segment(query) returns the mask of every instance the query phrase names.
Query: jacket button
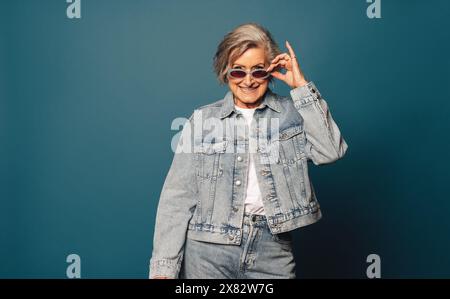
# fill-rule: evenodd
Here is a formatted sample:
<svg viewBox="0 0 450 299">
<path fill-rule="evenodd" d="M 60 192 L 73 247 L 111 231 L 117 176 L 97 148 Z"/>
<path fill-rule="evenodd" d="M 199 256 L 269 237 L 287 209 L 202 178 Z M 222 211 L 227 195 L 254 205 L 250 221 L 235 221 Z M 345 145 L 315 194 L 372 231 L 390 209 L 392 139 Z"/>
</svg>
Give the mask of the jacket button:
<svg viewBox="0 0 450 299">
<path fill-rule="evenodd" d="M 235 212 L 236 212 L 240 209 L 237 207 L 233 207 L 232 211 L 233 210 Z"/>
<path fill-rule="evenodd" d="M 229 239 L 232 241 L 233 241 L 235 237 L 233 236 L 235 235 L 229 235 Z"/>
<path fill-rule="evenodd" d="M 239 180 L 238 179 L 235 183 L 236 186 L 240 186 L 241 185 L 241 181 Z"/>
<path fill-rule="evenodd" d="M 238 156 L 237 159 L 240 163 L 243 159 L 241 156 Z"/>
</svg>

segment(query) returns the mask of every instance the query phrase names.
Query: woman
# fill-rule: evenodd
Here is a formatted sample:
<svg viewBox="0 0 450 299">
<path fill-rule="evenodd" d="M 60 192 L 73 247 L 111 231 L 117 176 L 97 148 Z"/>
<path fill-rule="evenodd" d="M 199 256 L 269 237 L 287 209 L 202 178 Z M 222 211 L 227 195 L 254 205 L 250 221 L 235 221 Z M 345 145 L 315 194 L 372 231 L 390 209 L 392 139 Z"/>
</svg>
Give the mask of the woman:
<svg viewBox="0 0 450 299">
<path fill-rule="evenodd" d="M 230 90 L 223 99 L 197 109 L 184 127 L 173 161 L 165 181 L 158 206 L 152 256 L 150 263 L 150 278 L 295 278 L 295 264 L 292 246 L 292 230 L 316 222 L 321 218 L 321 211 L 308 175 L 308 160 L 317 165 L 334 162 L 345 154 L 347 145 L 331 115 L 326 103 L 313 83 L 307 81 L 299 66 L 295 52 L 286 40 L 287 53 L 281 53 L 270 33 L 258 24 L 250 23 L 239 26 L 226 35 L 218 47 L 214 60 L 214 68 L 220 82 L 228 84 Z M 267 87 L 273 78 L 283 81 L 292 89 L 289 97 L 278 96 Z"/>
</svg>

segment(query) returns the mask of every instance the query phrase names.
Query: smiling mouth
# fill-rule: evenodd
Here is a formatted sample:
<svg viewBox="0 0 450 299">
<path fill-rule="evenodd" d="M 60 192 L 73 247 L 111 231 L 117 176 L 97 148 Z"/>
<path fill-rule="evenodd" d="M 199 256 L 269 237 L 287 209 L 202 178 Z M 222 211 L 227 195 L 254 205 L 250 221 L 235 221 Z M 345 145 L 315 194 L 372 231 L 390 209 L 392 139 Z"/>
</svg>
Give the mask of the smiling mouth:
<svg viewBox="0 0 450 299">
<path fill-rule="evenodd" d="M 249 87 L 239 87 L 242 92 L 245 93 L 249 94 L 254 92 L 256 91 L 258 87 L 251 88 Z"/>
</svg>

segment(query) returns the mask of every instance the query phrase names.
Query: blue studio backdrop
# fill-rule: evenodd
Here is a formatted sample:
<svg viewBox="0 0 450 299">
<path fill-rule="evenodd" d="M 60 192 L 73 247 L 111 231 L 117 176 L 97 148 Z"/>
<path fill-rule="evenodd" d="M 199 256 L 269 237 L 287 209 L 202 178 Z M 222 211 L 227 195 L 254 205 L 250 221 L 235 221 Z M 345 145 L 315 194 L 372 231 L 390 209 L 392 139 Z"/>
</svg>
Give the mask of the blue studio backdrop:
<svg viewBox="0 0 450 299">
<path fill-rule="evenodd" d="M 289 40 L 298 55 L 300 64 L 308 79 L 314 81 L 327 101 L 349 147 L 346 157 L 331 165 L 312 167 L 311 174 L 324 215 L 319 223 L 294 231 L 298 278 L 366 278 L 367 257 L 374 253 L 380 257 L 382 278 L 450 277 L 449 156 L 450 69 L 449 56 L 450 2 L 442 0 L 381 0 L 381 18 L 368 18 L 366 0 L 236 1 L 176 0 L 81 0 L 81 17 L 68 18 L 66 0 L 0 0 L 0 278 L 65 278 L 70 253 L 80 257 L 82 278 L 147 278 L 151 253 L 155 216 L 161 188 L 172 159 L 171 139 L 179 131 L 170 129 L 176 117 L 188 117 L 196 107 L 218 100 L 226 93 L 228 87 L 219 85 L 212 70 L 212 59 L 218 44 L 225 34 L 241 23 L 256 22 L 268 28 L 285 52 L 284 41 Z M 290 88 L 278 81 L 273 90 L 287 96 Z"/>
</svg>

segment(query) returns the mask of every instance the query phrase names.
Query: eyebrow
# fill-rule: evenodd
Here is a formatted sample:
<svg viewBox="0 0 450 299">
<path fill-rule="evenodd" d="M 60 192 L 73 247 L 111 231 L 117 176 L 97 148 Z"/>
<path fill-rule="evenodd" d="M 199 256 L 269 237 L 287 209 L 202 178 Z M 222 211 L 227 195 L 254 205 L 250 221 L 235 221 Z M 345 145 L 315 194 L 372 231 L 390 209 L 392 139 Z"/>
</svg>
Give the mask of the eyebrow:
<svg viewBox="0 0 450 299">
<path fill-rule="evenodd" d="M 264 63 L 259 63 L 255 65 L 250 68 L 254 68 L 259 66 L 260 68 L 262 64 L 262 67 L 264 67 Z M 238 66 L 245 67 L 242 65 L 234 63 L 233 66 L 233 67 Z"/>
</svg>

